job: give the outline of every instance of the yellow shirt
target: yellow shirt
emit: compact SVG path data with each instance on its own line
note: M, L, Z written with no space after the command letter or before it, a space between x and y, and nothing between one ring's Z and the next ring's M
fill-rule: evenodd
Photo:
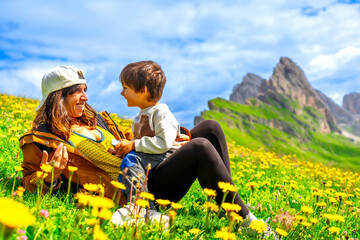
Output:
M74 132L70 135L69 142L77 149L81 152L91 161L96 165L108 173L113 180L117 181L120 170L120 166L122 159L115 156L108 152L108 149L113 147L111 144L111 139L114 139L114 137L111 133L100 127L97 127L96 130L101 134L102 138L99 140L94 140L87 137L78 133Z

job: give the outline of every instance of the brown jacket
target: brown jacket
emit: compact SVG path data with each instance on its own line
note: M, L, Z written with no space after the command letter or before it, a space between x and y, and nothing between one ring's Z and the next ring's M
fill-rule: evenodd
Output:
M104 186L106 197L112 198L114 193L115 189L111 183L111 178L106 172L94 164L79 151L67 142L52 134L44 126L36 131L31 131L23 135L20 139L20 144L23 154L23 164L22 162L23 172L22 185L27 189L34 192L37 188L37 177L36 172L41 170L40 168L42 156L42 150L46 150L49 154L49 160L53 155L55 150L60 143L62 143L67 147L68 153L68 166L74 166L79 168L72 176L72 183L77 184L81 187L86 183L103 184ZM117 125L115 123L106 112L102 112L98 118L98 125L110 131L116 139L125 138L130 140L133 136L130 130ZM70 174L66 167L62 172L56 173L54 180L58 178L58 182L69 179ZM121 200L117 203L121 205L126 204L126 199L119 190L117 198ZM45 182L51 183L51 174L45 178ZM44 191L49 190L48 186L44 184ZM59 188L60 184L55 184L54 189Z

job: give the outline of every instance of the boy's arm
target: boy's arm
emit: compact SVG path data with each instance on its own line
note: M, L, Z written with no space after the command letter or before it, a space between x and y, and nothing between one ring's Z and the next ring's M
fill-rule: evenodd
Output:
M166 122L166 120L164 120L155 126L155 135L156 136L152 137L145 136L140 139L135 139L134 142L134 146L136 151L141 152L153 154L161 154L170 150L174 143L179 131L177 126L175 126L170 122Z
M121 158L122 158L128 153L131 151L135 150L135 145L134 141L131 141L123 139L124 140L120 140L120 141L114 148L116 152L119 156Z
M135 139L134 142L136 151L153 154L161 154L166 152L172 148L174 144L176 138L180 133L180 128L179 124L174 116L165 104L163 104L148 118L152 119L151 124L153 126L154 132L154 137L144 136L139 139Z

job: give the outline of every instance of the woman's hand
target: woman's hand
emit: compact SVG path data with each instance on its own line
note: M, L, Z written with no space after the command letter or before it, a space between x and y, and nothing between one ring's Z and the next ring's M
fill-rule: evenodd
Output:
M68 161L68 154L66 146L62 143L60 143L56 149L50 161L48 161L48 154L44 149L43 153L41 163L46 165L51 164L54 168L54 174L53 178L51 173L44 179L46 183L51 183L52 179L55 180L59 177L63 170L67 167Z
M67 166L68 162L68 154L66 146L62 143L60 143L56 149L50 161L48 163L48 153L45 151L43 151L42 160L42 164L51 164L55 169L62 170Z
M133 141L131 141L123 139L114 147L118 155L122 158L128 153L133 150L135 150L135 142Z

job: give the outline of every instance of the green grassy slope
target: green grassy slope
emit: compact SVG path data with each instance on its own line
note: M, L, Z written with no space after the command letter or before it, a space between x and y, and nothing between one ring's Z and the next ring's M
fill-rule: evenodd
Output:
M322 133L315 130L318 129L318 119L322 117L317 114L316 109L308 108L304 108L301 115L297 115L273 102L270 106L256 99L251 99L252 105L244 105L229 101L219 98L210 101L213 110L206 111L202 114L204 119L213 119L218 121L223 128L228 140L253 149L263 147L268 150L279 153L288 154L295 154L304 159L319 162L326 163L332 166L360 170L360 145L353 142L347 138L335 133ZM270 127L265 124L269 122L283 126L282 130ZM291 102L293 108L298 108L295 102Z

